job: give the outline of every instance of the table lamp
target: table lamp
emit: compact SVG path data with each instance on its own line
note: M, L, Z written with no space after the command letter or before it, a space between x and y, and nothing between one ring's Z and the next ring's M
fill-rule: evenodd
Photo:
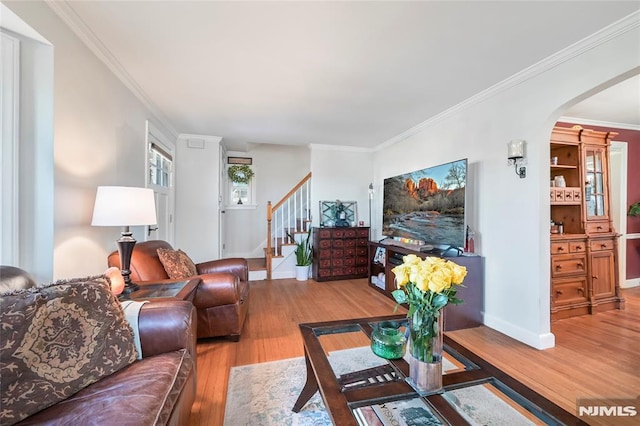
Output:
M117 240L117 244L121 265L121 273L125 282L124 295L137 290L140 286L130 281L130 265L132 253L136 242L130 230L130 226L150 225L157 224L155 201L153 190L145 188L114 186L99 186L97 190L92 221L92 226L122 226L121 238Z

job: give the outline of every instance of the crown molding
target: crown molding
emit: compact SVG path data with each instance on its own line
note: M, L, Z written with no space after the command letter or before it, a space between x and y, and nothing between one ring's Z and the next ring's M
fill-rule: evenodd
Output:
M377 151L386 148L412 136L459 111L463 110L480 103L500 93L525 82L593 49L619 36L640 26L640 10L629 15L600 30L568 47L557 52L531 66L492 86L415 126L396 136L378 145L373 149Z
M74 33L109 69L142 103L153 115L156 120L170 133L173 138L177 138L179 133L166 116L162 114L155 104L146 94L133 78L119 62L116 58L75 11L68 1L64 0L43 0L54 12Z
M561 116L557 121L583 125L604 127L620 129L640 131L640 125L636 125L632 124L611 122L595 120L565 116Z
M345 145L340 145L318 144L309 144L308 146L310 150L338 151L347 152L364 152L369 153L374 151L374 148L368 148L360 147Z

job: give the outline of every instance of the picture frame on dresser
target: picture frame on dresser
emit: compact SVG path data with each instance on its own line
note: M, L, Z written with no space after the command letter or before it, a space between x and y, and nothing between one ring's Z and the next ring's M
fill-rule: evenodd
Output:
M347 201L335 200L333 201L319 201L320 221L325 226L334 226L336 219L336 212L339 205L341 205L346 215L345 220L350 224L354 224L358 222L357 205L357 201Z

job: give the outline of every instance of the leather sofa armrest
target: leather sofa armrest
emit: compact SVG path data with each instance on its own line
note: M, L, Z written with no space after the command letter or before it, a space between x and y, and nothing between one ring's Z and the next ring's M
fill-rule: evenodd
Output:
M196 328L197 322L196 310L190 302L177 300L173 301L161 301L145 303L140 310L138 324L143 357L147 357L186 348L194 360L196 359L196 340L197 332Z
M193 303L197 309L205 309L214 306L219 306L237 303L240 297L238 288L239 282L238 276L232 273L213 273L209 274L200 275L201 282L198 287Z
M236 274L240 279L242 281L248 281L248 264L246 259L242 258L228 258L224 259L214 260L196 264L197 270L199 274L224 273L223 272Z

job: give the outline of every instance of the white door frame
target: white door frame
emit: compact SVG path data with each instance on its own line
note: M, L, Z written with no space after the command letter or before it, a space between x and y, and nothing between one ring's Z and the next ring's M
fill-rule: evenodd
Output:
M150 121L146 120L145 157L145 183L146 187L152 189L154 192L157 206L158 200L158 194L168 196L168 204L166 225L167 236L166 241L173 245L175 240L175 195L174 172L176 168L175 143L171 141ZM172 156L172 171L170 175L170 184L168 188L149 183L149 144L153 142ZM149 228L147 225L144 239L148 240L150 235ZM158 216L158 222L162 219ZM162 226L159 222L158 226Z
M226 212L227 208L226 203L228 184L227 170L225 166L227 161L227 153L223 144L219 144L220 154L219 156L220 160L219 170L220 174L219 182L218 205L218 223L219 239L218 243L219 245L218 250L220 260L225 257L226 245Z
M626 276L627 216L627 175L628 149L627 142L617 141L612 141L609 151L610 168L611 212L614 228L620 235L618 242L618 273L620 285L623 288L631 286L631 283L627 281Z
M2 192L2 200L0 204L0 233L3 237L0 246L0 264L20 266L19 251L19 215L19 97L20 75L20 41L1 31L1 64L2 89L0 93L1 110L0 161L0 188Z

